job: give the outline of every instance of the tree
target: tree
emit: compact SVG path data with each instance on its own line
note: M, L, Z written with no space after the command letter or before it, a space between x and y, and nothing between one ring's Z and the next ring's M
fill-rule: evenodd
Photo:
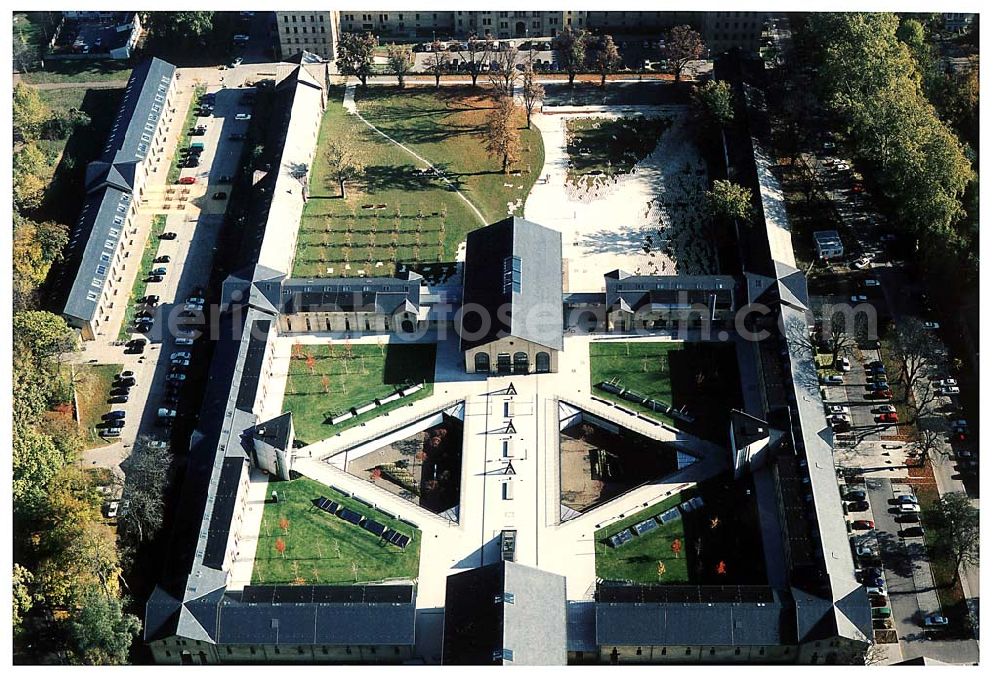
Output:
M720 126L733 122L734 113L731 88L728 82L712 80L700 87L696 87L692 93L694 102L700 115Z
M13 162L13 174L15 203L22 212L34 210L40 205L47 184L41 177L46 167L46 159L44 155L34 142L24 144L14 155Z
M85 594L81 606L74 616L70 624L71 634L76 653L84 663L92 665L120 665L127 664L129 651L135 637L142 629L141 621L135 616L124 611L124 603L119 598L110 596L95 588L89 588Z
M20 511L29 513L41 508L46 498L49 484L62 468L71 462L55 444L50 436L27 425L15 423L12 447L12 498L15 507Z
M130 455L123 465L126 474L122 497L122 511L118 523L119 536L126 545L134 549L139 547L159 530L164 521L164 499L169 480L169 472L173 457L171 451L153 446L150 437L141 436L134 444Z
M506 43L495 56L496 69L491 68L489 77L494 90L493 94L494 98L501 97L513 97L518 75L518 51L512 44Z
M671 544L671 551L673 552L675 559L679 559L682 548L682 544L679 538L674 538Z
M596 51L594 59L594 63L597 70L601 77L601 86L604 87L607 75L617 70L621 63L621 58L617 46L610 35L602 35L596 42Z
M466 42L467 48L459 52L459 57L462 62L463 68L469 72L472 82L473 87L477 87L477 81L480 74L489 57L488 44L475 37L475 34L471 34Z
M450 60L448 54L447 47L440 39L436 39L431 45L432 55L430 65L428 70L435 76L435 88L440 88L440 79L442 75L448 72Z
M524 103L526 115L526 128L530 128L531 122L531 118L535 105L543 100L544 96L544 87L537 79L534 69L533 59L529 57L529 61L525 64L525 68L522 77L522 96Z
M287 548L286 543L283 539L279 537L275 542L275 548L281 557L284 558L286 549Z
M158 44L167 48L173 52L189 50L195 50L208 47L210 38L214 27L215 12L208 11L168 12L148 12L145 24L149 31L151 38Z
M963 564L974 566L979 564L980 547L979 540L979 511L965 494L950 492L938 499L924 512L924 523L933 533L933 540L928 548L931 554L954 562L954 570L951 583L955 584L959 580L960 569Z
M906 399L915 398L915 390L918 380L929 380L928 372L933 371L940 367L946 355L946 349L938 337L925 328L922 321L913 317L905 317L898 320L893 331L898 356L901 363L901 369L899 379L906 389Z
M407 46L399 45L390 45L388 48L388 61L391 71L396 75L399 88L404 88L404 78L411 69L413 65L413 59L411 51Z
M327 150L327 161L330 168L332 177L338 181L342 198L346 198L346 182L361 176L365 169L360 150L355 140L347 136L337 135L330 140Z
M19 630L25 616L35 603L35 597L33 591L33 584L34 578L30 571L18 563L14 563L13 567L12 590L12 618L13 628L15 632Z
M25 344L38 358L53 358L65 353L76 350L78 343L75 332L68 326L63 318L50 312L38 310L17 312L13 317L13 333L16 344Z
M711 188L704 193L709 212L718 218L747 220L751 217L753 209L752 202L752 195L750 190L728 180L715 180Z
M690 62L700 58L706 53L700 34L688 25L679 25L671 28L664 36L665 43L662 49L662 56L669 71L673 73L676 81L680 80L682 69Z
M501 97L497 101L487 120L486 141L486 149L488 154L501 162L501 171L506 174L511 163L517 163L520 159L520 136L514 119L515 113L515 107L512 97Z
M45 123L51 116L51 112L42 100L36 89L19 82L14 88L13 95L13 126L15 138L24 141L32 141L38 138Z
M375 49L377 45L377 39L369 32L363 33L348 33L343 35L337 49L338 53L336 63L341 72L347 75L357 77L363 87L367 84L367 78L371 75Z
M567 72L570 85L574 84L575 76L584 66L586 59L586 43L585 34L582 30L565 27L552 42L560 67Z

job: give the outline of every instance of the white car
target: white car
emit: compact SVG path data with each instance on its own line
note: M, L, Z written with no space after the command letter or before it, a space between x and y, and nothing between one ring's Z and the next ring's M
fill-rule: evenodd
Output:
M851 268L860 270L861 269L865 269L871 267L871 260L867 257L863 257L851 263Z
M200 297L192 296L187 299L185 303L202 306L205 304L205 299Z
M199 312L203 311L203 305L199 304L191 303L190 302L185 304L183 309L186 311L190 311Z
M845 163L836 163L833 167L835 171L845 172L850 170L850 166Z
M823 380L824 383L828 385L843 385L845 381L843 375L837 374L836 374L825 377Z
M829 410L830 414L834 415L843 414L849 414L848 408L841 405L829 405Z
M902 503L898 506L900 513L920 513L921 511L919 504L913 503Z
M851 364L849 358L843 357L838 359L837 365L839 370L844 371L851 371Z
M865 287L873 288L880 286L880 282L876 279L866 279L863 283Z
M940 393L943 395L950 395L952 396L960 394L960 389L956 386L947 386L940 389Z
M917 500L915 496L911 494L901 494L896 498L898 503L903 504L903 503L916 504Z
M868 595L876 595L885 597L887 594L885 587L881 586L870 586L865 588Z
M935 322L928 321L923 324L924 328L930 330L936 330L940 329L939 323Z
M177 337L174 341L176 345L181 346L190 346L194 344L194 339L189 337Z
M243 58L241 57L237 57L233 60L232 65L233 68L240 66L243 62Z
M187 351L179 351L177 352L171 353L170 358L171 360L182 359L191 359L191 353Z
M882 413L896 413L896 408L892 405L886 404L882 404L884 405L879 405L872 410L872 412L877 414Z
M172 368L185 367L189 367L190 361L186 359L182 359L178 358L180 359L175 359L171 360L171 364Z
M117 517L120 503L116 500L114 500L109 502L104 512L105 517L109 518L109 519Z
M948 378L936 382L935 385L938 387L942 387L957 386L957 380L953 378Z
M867 295L853 295L850 299L852 303L866 302L869 300Z
M242 112L235 114L235 120L244 121L251 120L251 114Z

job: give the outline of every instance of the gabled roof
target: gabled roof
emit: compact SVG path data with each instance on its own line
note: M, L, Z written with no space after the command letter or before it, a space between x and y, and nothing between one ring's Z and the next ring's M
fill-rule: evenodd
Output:
M740 449L751 444L770 438L769 424L765 421L739 410L733 409L731 413L731 422L736 448Z
M288 444L288 440L292 430L292 412L286 412L276 417L256 424L249 432L253 439L278 449L284 449Z
M686 309L696 305L716 309L732 309L734 302L735 278L723 275L684 275L646 276L634 275L622 269L618 269L605 274L605 302L608 309L639 310L643 308L654 309Z
M414 277L403 278L374 277L370 278L287 279L282 282L280 310L287 314L302 312L342 312L361 311L377 313L390 316L398 312L418 312L421 279Z
M558 351L563 348L562 291L562 254L560 233L519 217L513 216L471 232L467 238L462 325L462 349L467 350L511 335ZM512 273L504 271L517 265L519 277L517 286L510 284ZM482 320L481 310L489 319Z

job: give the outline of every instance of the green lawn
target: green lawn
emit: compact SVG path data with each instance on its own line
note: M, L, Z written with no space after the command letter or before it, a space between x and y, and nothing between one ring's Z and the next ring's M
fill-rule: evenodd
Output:
M343 88L334 87L320 132L316 156L310 177L310 199L304 209L293 276L356 276L360 270L367 275L392 275L397 262L436 262L452 260L468 232L482 225L472 209L457 195L455 189L434 175L414 175L424 164L346 113L342 105ZM521 131L526 151L508 176L500 173L500 164L486 155L481 135L491 104L484 91L461 87L447 87L437 91L429 87L406 88L374 87L357 91L358 110L379 129L405 144L446 173L451 183L474 204L489 222L506 217L508 201L519 205L514 213L523 214L523 201L542 168L544 154L540 134L536 129ZM326 149L333 136L355 139L367 166L362 178L348 184L346 201L328 168Z
M710 342L691 343L675 342L619 342L590 344L591 380L593 394L619 403L647 416L672 424L686 431L717 442L728 442L728 427L731 409L741 407L742 399L734 348L731 344ZM684 410L695 419L691 423L671 417L635 402L631 402L597 387L602 381L608 381L653 400Z
M204 84L199 84L195 88L183 126L183 131L171 159L167 179L167 184L172 184L176 183L184 169L180 168L178 164L181 157L181 152L189 146L192 140L190 132L197 119L198 101L201 96L205 93L207 88ZM189 169L193 171L198 169Z
M164 229L167 219L167 215L154 215L149 236L145 244L141 261L129 297L125 315L123 318L118 336L118 340L127 340L131 337L130 329L130 323L133 316L132 312L136 301L146 295L147 284L146 277L149 271L153 268L153 264L160 242L158 236Z
M636 116L615 119L599 118L584 118L568 120L566 127L567 153L569 157L568 180L572 184L584 179L596 182L629 172L654 150L661 135L673 123L669 118Z
M75 383L74 383L80 428L87 442L94 446L100 446L111 441L97 436L97 427L102 421L102 416L109 411L116 409L127 409L127 405L112 405L107 403L114 378L123 368L122 364L102 365L81 364L75 366Z
M269 485L268 498L264 511L253 569L253 584L325 584L370 582L393 579L416 579L419 569L420 531L415 528L334 491L327 486L303 476L289 481L272 480ZM317 508L312 501L323 496L411 537L411 543L404 549L388 544L369 532ZM285 548L283 557L276 548L278 539L284 540ZM270 503L271 492L278 492L279 503ZM289 522L286 530L281 529L282 518Z
M632 515L595 532L596 575L601 579L627 580L645 583L689 583L687 548L682 518L676 518L641 536L633 536L633 540L615 549L605 542L611 536L635 524L676 506L689 498L696 496L697 492L692 488L671 496ZM675 555L672 546L675 539L680 539L680 553ZM663 575L659 574L659 562L664 566Z
M127 62L116 60L47 60L45 69L31 71L21 75L23 82L31 84L54 83L73 83L127 81L131 74L132 68Z
M284 399L284 410L293 412L296 439L309 443L321 440L392 410L432 395L436 350L434 344L389 344L381 347L373 344L301 345L293 349ZM421 382L427 383L420 391L335 425L324 422L328 417L342 414L354 407L359 407L390 394L395 389Z

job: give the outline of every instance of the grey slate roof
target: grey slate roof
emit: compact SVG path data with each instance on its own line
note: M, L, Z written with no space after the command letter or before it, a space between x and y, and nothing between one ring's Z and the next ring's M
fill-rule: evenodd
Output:
M561 233L518 217L513 216L471 232L467 238L463 310L462 349L467 350L507 336L512 336L558 350L563 348L563 299ZM505 260L512 257L520 258L521 268L520 293L509 286L505 292L504 273ZM481 328L482 320L476 309L484 311L488 317L485 329Z
M250 436L255 440L262 442L278 449L284 449L288 444L288 440L289 436L292 431L292 412L286 412L278 416L263 422L256 424L249 432Z
M609 310L616 307L632 311L647 308L666 307L676 309L687 309L694 305L704 305L712 309L733 310L734 300L735 279L730 276L718 275L696 276L638 276L619 269L605 274L605 302Z
M769 424L763 420L739 410L733 409L731 413L731 421L736 448L741 449L749 445L770 437Z
M110 186L88 193L79 219L72 229L67 247L67 253L76 265L75 276L63 308L63 314L80 324L95 319L101 293L110 275L112 261L121 241L125 236L124 222L131 203L132 195Z
M536 665L561 665L566 663L567 649L566 588L565 577L513 562L506 561L448 576L446 589L443 664L500 664L505 663Z
M127 84L121 105L112 126L111 132L99 159L109 163L135 162L144 160L150 151L150 142L143 139L154 131L165 111L166 93L175 76L176 69L172 64L154 57L142 62L134 68Z
M418 311L420 300L420 277L414 273L412 277L406 279L386 277L369 278L287 279L281 283L281 300L279 309L286 314L301 312L369 312L391 315L402 309L414 313Z

